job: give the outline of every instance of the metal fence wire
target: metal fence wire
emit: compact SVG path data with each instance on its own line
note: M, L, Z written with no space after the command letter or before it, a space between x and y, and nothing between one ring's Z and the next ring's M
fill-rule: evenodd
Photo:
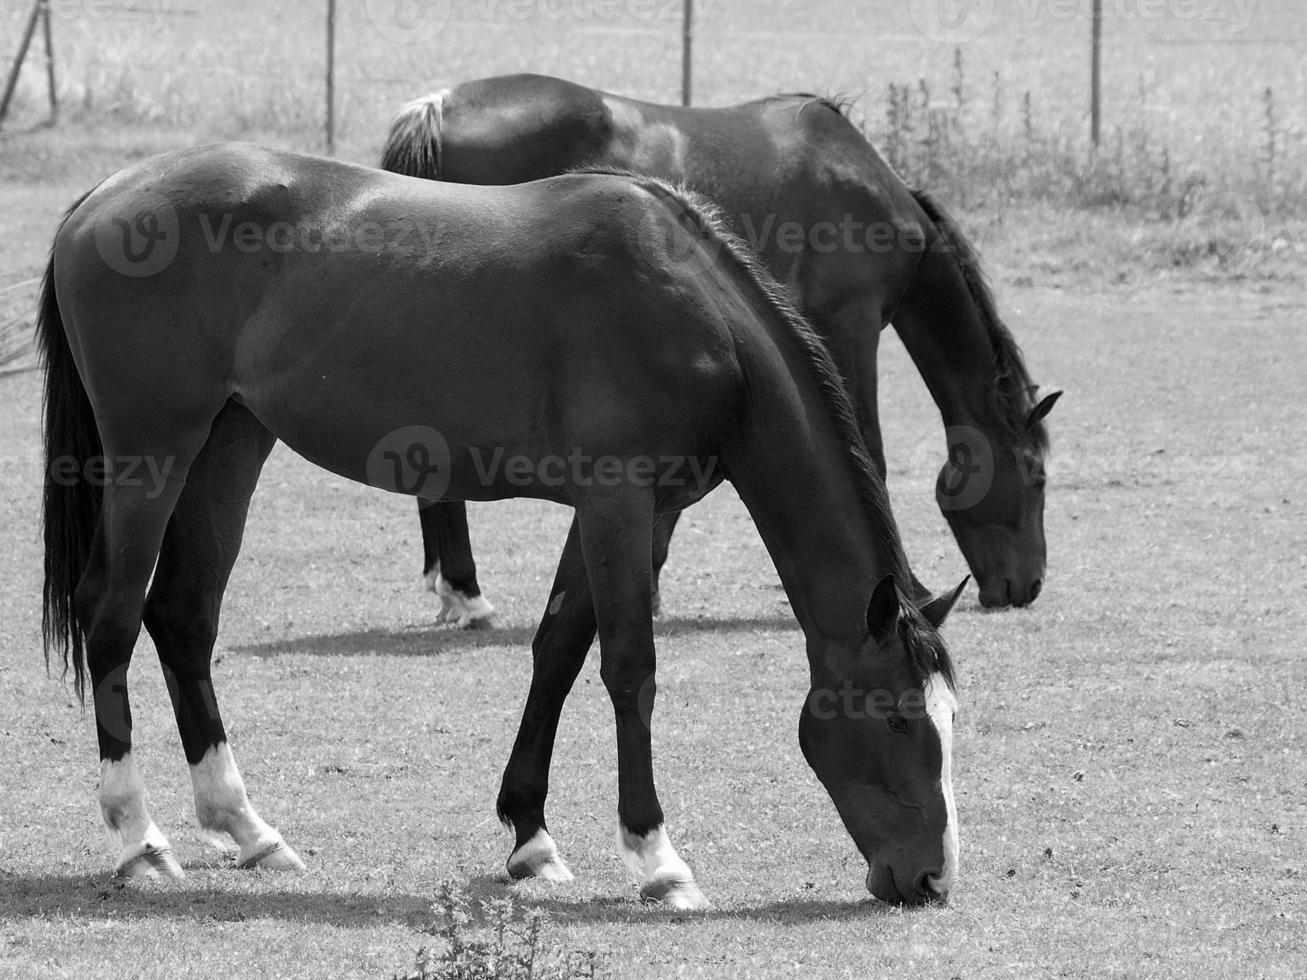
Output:
M286 0L271 5L256 0L49 0L62 99L73 110L126 114L201 129L209 136L285 133L320 147L326 138L329 50L334 51L333 130L344 145L374 144L396 106L423 92L474 77L533 70L656 101L680 101L684 89L685 0ZM1032 92L1042 115L1090 140L1091 28L1094 5L1103 4L1103 128L1126 125L1141 113L1182 142L1255 140L1262 94L1269 87L1282 92L1288 132L1302 132L1304 105L1290 95L1307 89L1307 39L1297 0L1268 0L1260 5L1210 0L1194 16L1182 15L1177 0L1156 5L1096 0L1067 4L1004 0L958 5L962 19L936 0L694 0L693 85L695 102L714 105L781 90L861 95L866 113L876 117L889 83L930 79L944 90L960 50L978 103L1002 96L1015 117L1022 92ZM0 0L0 55L9 66L33 0ZM43 64L37 55L21 74L18 97L28 114L43 110Z

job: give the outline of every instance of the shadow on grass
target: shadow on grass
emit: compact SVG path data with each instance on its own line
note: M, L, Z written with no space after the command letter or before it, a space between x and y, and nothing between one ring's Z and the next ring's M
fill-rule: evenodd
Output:
M511 898L521 910L543 913L553 925L586 924L692 923L698 921L752 921L795 926L818 921L851 921L902 913L887 904L869 898L857 901L802 899L775 901L756 906L715 907L701 912L688 912L642 902L632 894L568 899L563 892L543 896L533 885L512 882L504 875L475 876L463 885L463 890L473 901L473 913L480 902Z
M230 893L219 890L214 881L124 883L103 875L16 875L0 872L0 922L15 922L37 918L119 920L125 921L159 919L229 922L263 919L295 921L353 929L364 923L393 923L419 932L432 923L435 893L370 895L339 891L250 891L235 878ZM469 911L474 925L483 915L480 902L512 898L520 913L540 911L555 925L603 924L692 923L696 921L744 920L795 926L818 921L852 921L892 914L891 907L870 899L855 902L810 900L777 901L753 907L735 906L688 913L641 902L632 895L595 896L571 899L561 895L546 896L499 876L476 876L460 886L472 901Z
M0 874L0 922L44 918L91 918L104 920L173 919L236 921L255 919L295 920L350 929L364 923L389 922L420 929L430 921L431 895L368 895L331 891L248 891L238 886L226 893L203 881L124 883L103 875L48 875L28 876Z
M447 653L491 647L529 647L536 631L534 627L513 627L494 630L463 630L444 626L390 630L376 629L333 634L322 634L230 646L230 652L268 658L289 655L310 655L333 656L370 655L437 657ZM797 622L789 614L772 617L728 617L720 619L708 618L669 617L655 621L655 637L671 637L688 634L789 630L799 630Z

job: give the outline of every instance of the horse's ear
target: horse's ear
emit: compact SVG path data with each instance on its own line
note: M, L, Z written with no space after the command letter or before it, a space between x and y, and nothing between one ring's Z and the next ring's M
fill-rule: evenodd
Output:
M868 629L871 636L878 639L890 636L895 632L902 612L901 600L897 586L892 575L885 575L875 587L869 603L866 619Z
M1033 406L1030 410L1026 421L1027 427L1032 427L1046 417L1055 405L1058 400L1064 393L1062 389L1048 386L1040 386L1034 391Z
M968 574L957 587L952 590L930 598L920 605L919 610L924 617L937 629L941 627L947 616L964 590L970 579Z

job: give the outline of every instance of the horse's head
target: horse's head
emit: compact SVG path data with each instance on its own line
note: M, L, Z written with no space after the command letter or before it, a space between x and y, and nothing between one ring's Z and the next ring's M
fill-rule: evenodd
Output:
M867 632L858 650L827 650L825 675L816 677L800 718L800 743L806 759L831 796L844 823L868 863L867 887L877 897L887 902L915 904L945 899L955 879L958 856L957 822L951 784L952 722L956 707L950 663L937 629L963 588L925 603L919 612L909 604L889 575L877 585L867 611Z
M949 457L940 472L936 486L936 499L978 583L981 603L986 607L1027 606L1037 598L1043 586L1046 560L1044 521L1046 437L1042 422L1063 392L1059 389L1039 388L1032 393L1018 423L1008 427L1001 441L967 425L949 428Z

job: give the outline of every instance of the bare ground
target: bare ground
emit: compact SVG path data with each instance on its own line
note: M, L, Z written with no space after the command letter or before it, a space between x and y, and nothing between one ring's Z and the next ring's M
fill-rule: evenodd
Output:
M1049 587L1032 610L984 615L970 598L946 628L962 677L955 780L963 830L963 878L949 909L899 912L867 898L856 853L796 747L795 723L805 684L801 638L749 519L727 488L687 515L667 573L655 742L660 784L674 836L717 910L692 917L641 906L613 855L614 787L611 718L593 656L563 717L550 822L579 880L570 887L508 886L501 870L510 843L493 818L493 801L529 676L528 643L567 524L563 509L522 502L477 507L472 518L487 587L511 618L503 634L465 634L431 627L432 606L416 587L418 540L410 502L344 483L279 449L264 475L226 607L216 682L254 800L310 862L305 876L238 873L195 832L185 767L149 641L142 639L132 676L138 743L155 813L189 872L185 883L142 888L109 881L113 847L97 820L93 723L56 678L43 674L39 642L39 377L29 373L0 379L0 512L3 516L0 640L0 975L386 975L407 967L437 881L453 876L481 897L510 893L551 916L554 942L599 950L616 976L812 975L1297 977L1303 973L1304 835L1307 831L1307 666L1300 641L1307 622L1307 541L1303 520L1301 287L1180 282L1144 288L1025 288L1001 281L999 295L1038 378L1069 389L1053 418ZM892 490L909 549L925 581L942 587L964 569L929 495L942 439L926 395L897 343L888 337L884 384Z

